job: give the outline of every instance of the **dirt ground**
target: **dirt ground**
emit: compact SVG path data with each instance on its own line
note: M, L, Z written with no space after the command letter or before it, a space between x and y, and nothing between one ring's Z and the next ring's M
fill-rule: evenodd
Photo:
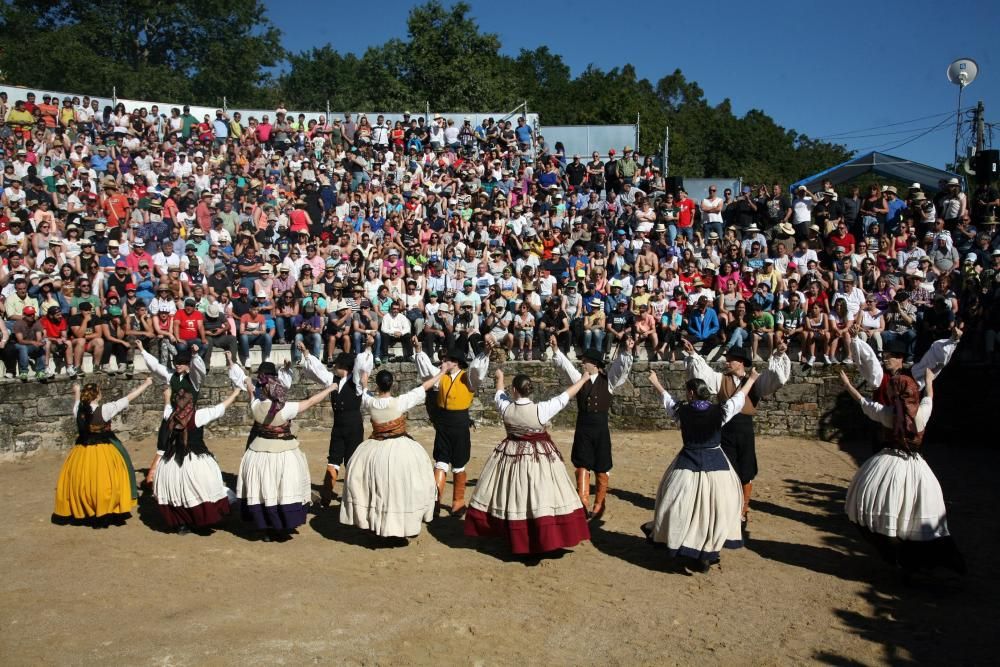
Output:
M650 518L658 480L680 445L677 431L615 434L615 466L608 512L590 541L558 557L531 564L507 558L502 544L464 538L459 519L436 518L419 537L401 546L340 525L336 508L317 513L287 544L254 542L236 518L210 536L167 534L149 496L126 526L101 530L53 526L49 520L62 453L48 452L0 466L0 487L5 521L0 588L0 654L5 665L72 664L474 664L787 664L807 661L839 664L942 662L972 664L994 660L998 580L993 570L1000 526L994 509L997 454L984 448L932 447L927 456L945 488L951 526L971 570L963 580L942 575L906 586L858 538L842 512L846 485L867 448L787 439L761 439L757 446L762 471L756 483L747 548L724 553L721 569L693 576L673 568L665 553L646 546L638 526ZM243 449L241 441L210 442L231 485ZM501 433L496 427L476 430L470 474L473 478ZM327 436L316 433L302 439L316 481L322 479ZM150 441L126 443L140 469L148 462L153 447ZM572 433L557 431L554 438L567 456ZM430 431L412 433L429 448Z

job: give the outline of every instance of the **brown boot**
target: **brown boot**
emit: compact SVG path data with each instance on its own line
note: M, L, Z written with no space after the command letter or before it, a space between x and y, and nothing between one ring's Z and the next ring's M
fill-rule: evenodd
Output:
M591 516L592 519L600 519L604 513L605 507L605 501L609 483L609 473L596 473L596 489L595 500Z
M320 492L320 503L321 507L329 507L335 495L334 486L338 477L338 469L328 466L325 473L323 483Z
M742 486L743 492L743 504L741 514L741 522L745 524L748 520L748 514L753 485L752 481Z
M435 505L435 516L441 508L441 501L442 501L445 489L447 476L447 472L441 469L435 468L434 471L435 484L437 489L437 497Z
M586 512L589 504L589 488L590 484L589 475L589 470L577 467L576 469L576 477L578 494Z
M458 515L463 514L466 506L464 499L467 481L467 473L463 471L454 473L453 480L453 504L451 510L452 515Z

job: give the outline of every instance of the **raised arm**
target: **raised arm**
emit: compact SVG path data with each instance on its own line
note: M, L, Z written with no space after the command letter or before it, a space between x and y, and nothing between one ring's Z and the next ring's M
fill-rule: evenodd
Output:
M608 370L609 389L612 393L626 382L634 359L633 354L635 345L635 341L631 336L625 337L624 346L619 346L617 354Z
M562 352L558 346L556 336L550 336L549 342L550 346L553 351L553 364L559 369L570 384L577 382L580 378L580 373Z
M416 350L415 361L417 367L418 375L422 380L431 377L439 375L440 369L433 365L428 355L422 350L422 346L418 338L414 337L413 341L414 349Z
M584 373L576 382L560 394L553 398L536 404L538 411L539 420L544 424L549 422L552 418L568 405L569 400L576 395L586 382L590 382L590 374Z
M490 358L488 350L484 350L471 362L468 370L463 377L466 378L466 384L472 392L476 392L484 379L488 373Z
M189 368L190 368L189 376L195 390L200 390L201 385L207 373L207 369L204 361L200 354L193 354Z
M841 369L840 374L841 380L846 390L853 400L859 403L864 414L872 420L888 428L892 428L894 416L891 408L880 403L865 398L853 385L845 372Z
M110 421L115 416L129 407L129 404L139 396L152 385L153 381L151 377L147 377L138 387L124 397L116 401L105 403L101 405L101 417L106 421Z
M298 403L298 415L324 400L336 387L335 384L324 388L312 396Z
M663 406L668 415L672 418L676 418L676 412L677 404L674 400L671 395L662 385L659 380L655 370L650 370L648 377L651 385L656 391L660 393Z
M324 387L338 384L336 378L335 374L328 370L319 359L310 354L303 342L300 341L296 343L298 349L302 354L302 359L300 363L303 370L303 375L312 379Z
M164 383L167 383L172 373L167 367L163 365L152 355L145 350L141 342L137 340L134 344L138 348L145 363L152 376Z
M758 388L758 395L763 398L774 393L784 385L789 380L791 373L791 361L787 354L787 345L783 343L776 347L768 362L768 367L759 377L756 381Z
M230 407L243 390L235 389L220 403L212 407L198 409L195 414L195 426L202 427L222 417L228 407Z
M726 423L743 409L748 396L754 384L759 383L762 375L757 372L756 369L752 369L748 376L748 378L740 387L739 391L727 400L723 406L723 417L722 424Z
M858 337L854 337L851 343L851 348L853 357L857 365L859 374L871 387L877 388L881 385L883 377L883 369L873 349Z
M722 374L712 369L702 357L696 353L693 346L689 341L683 340L686 357L687 374L689 379L694 378L699 378L706 382L710 390L713 394L718 393L722 378Z

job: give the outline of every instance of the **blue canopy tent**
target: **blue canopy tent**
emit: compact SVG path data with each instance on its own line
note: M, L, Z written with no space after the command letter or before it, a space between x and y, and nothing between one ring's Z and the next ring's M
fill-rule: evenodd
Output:
M938 185L940 180L946 181L951 178L963 179L957 174L935 168L919 163L878 152L870 152L847 161L791 184L792 193L802 184L811 192L815 192L825 178L837 185L869 172L907 183L919 182L924 193L936 192L940 189Z

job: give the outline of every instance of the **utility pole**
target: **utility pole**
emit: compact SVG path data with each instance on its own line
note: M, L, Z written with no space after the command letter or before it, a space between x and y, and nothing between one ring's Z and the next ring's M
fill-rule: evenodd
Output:
M976 136L976 152L978 156L985 148L984 102L979 101L975 111L975 118L974 125Z

